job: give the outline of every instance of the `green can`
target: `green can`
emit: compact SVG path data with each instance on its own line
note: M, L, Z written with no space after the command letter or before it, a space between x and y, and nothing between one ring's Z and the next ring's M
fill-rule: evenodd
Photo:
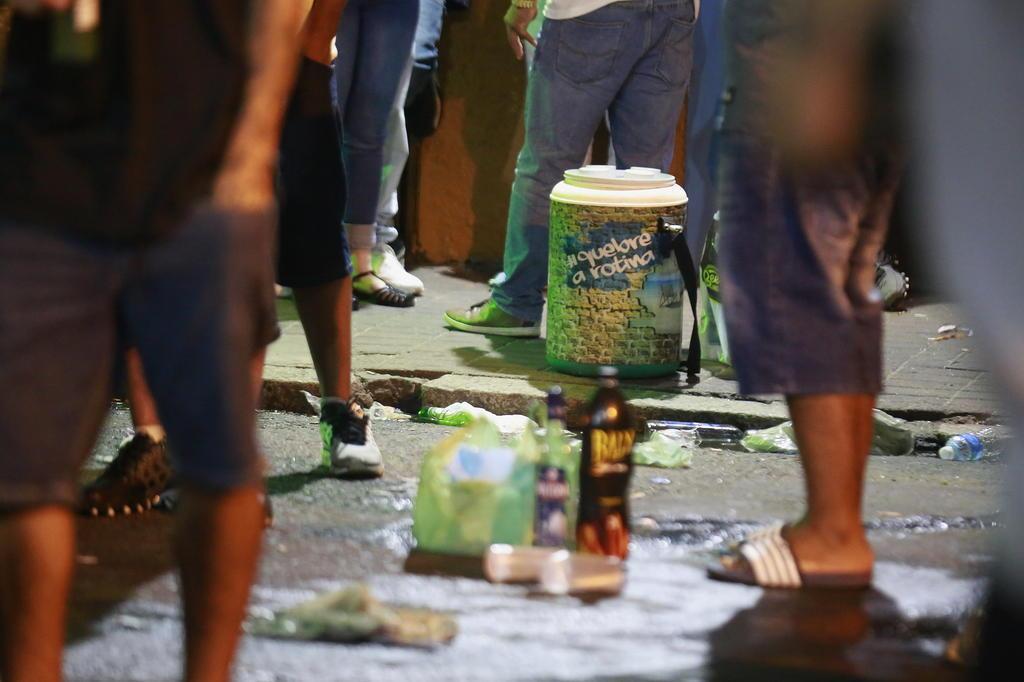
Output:
M687 198L684 190L676 184L674 177L656 169L640 168L618 170L610 166L589 166L565 172L565 179L551 193L546 358L548 365L561 372L584 376L596 376L601 366L615 366L623 379L665 376L678 371L686 290L672 253L665 248L666 235L659 233L659 219L684 226Z

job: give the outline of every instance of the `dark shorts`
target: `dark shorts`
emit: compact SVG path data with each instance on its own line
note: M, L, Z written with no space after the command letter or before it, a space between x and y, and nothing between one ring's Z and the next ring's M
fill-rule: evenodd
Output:
M106 247L31 227L0 224L0 408L0 508L76 502L79 467L88 455L110 405L115 368L128 345L141 353L146 376L177 457L176 469L185 480L208 488L225 489L259 482L263 471L256 443L250 369L252 355L277 335L273 290L273 214L237 215L201 207L169 239L143 247Z
M894 197L903 168L896 153L874 153L822 173L796 175L785 170L772 150L756 136L730 131L722 134L720 164L720 267L730 353L743 394L878 394L881 389L882 300L874 284L876 258L885 238Z
M345 203L345 181L337 117L330 96L331 68L304 58L282 132L280 160L279 191L280 201L278 283L292 287L318 286L348 276L351 270L349 249L343 226Z

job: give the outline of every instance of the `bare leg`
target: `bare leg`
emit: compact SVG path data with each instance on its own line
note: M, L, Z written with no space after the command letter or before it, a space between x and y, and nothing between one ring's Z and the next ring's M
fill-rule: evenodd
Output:
M370 276L359 278L356 286L358 293L372 293L384 289L388 287L388 283L376 275L373 267L372 258L372 249L358 248L353 247L351 250L354 260L355 275L357 275L369 272L374 272L374 276Z
M70 510L59 506L48 506L3 514L0 518L0 622L3 628L0 655L2 678L7 682L55 682L61 679L61 666L67 604L73 569L74 547L74 520Z
M261 403L261 399L266 352L266 347L263 347L255 353L250 362L250 375L253 391L253 397L255 409L259 409Z
M190 682L216 682L229 680L231 663L239 639L241 626L258 563L264 517L261 488L253 487L217 493L186 486L183 491L178 540L185 615L186 680Z
M303 30L303 53L307 58L329 66L332 60L331 45L336 33L338 25L346 4L346 0L314 0Z
M133 348L127 351L125 355L128 403L135 432L145 432L156 441L162 441L165 434L157 410L156 405L145 378L141 357L137 350Z
M874 395L819 394L787 397L806 480L807 492L807 514L801 521L787 529L786 535L803 573L867 571L872 567L874 557L862 525L862 505L865 471L873 434Z
M351 350L352 282L350 276L319 286L294 288L293 293L297 309L306 337L321 388L322 397L334 397L347 400L351 397Z

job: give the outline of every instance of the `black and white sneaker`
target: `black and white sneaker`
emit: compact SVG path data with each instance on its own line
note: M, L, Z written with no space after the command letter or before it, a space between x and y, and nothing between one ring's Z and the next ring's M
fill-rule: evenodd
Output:
M334 475L344 478L375 478L383 475L383 462L381 453L373 437L369 417L354 399L347 403L339 399L325 399L321 401L320 418L320 431L323 445L322 454L323 464Z
M120 514L128 515L147 511L160 501L160 497L172 484L173 472L164 440L154 441L147 433L136 433L121 443L116 457L96 480L86 486L80 500L79 511L85 515L114 517Z

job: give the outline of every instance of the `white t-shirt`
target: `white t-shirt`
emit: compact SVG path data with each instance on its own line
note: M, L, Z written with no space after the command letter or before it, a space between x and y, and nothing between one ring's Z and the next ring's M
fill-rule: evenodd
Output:
M614 2L620 2L626 0L547 0L543 10L544 17L557 20L575 18L594 11ZM699 6L700 0L694 0L695 8L695 13L699 13Z

